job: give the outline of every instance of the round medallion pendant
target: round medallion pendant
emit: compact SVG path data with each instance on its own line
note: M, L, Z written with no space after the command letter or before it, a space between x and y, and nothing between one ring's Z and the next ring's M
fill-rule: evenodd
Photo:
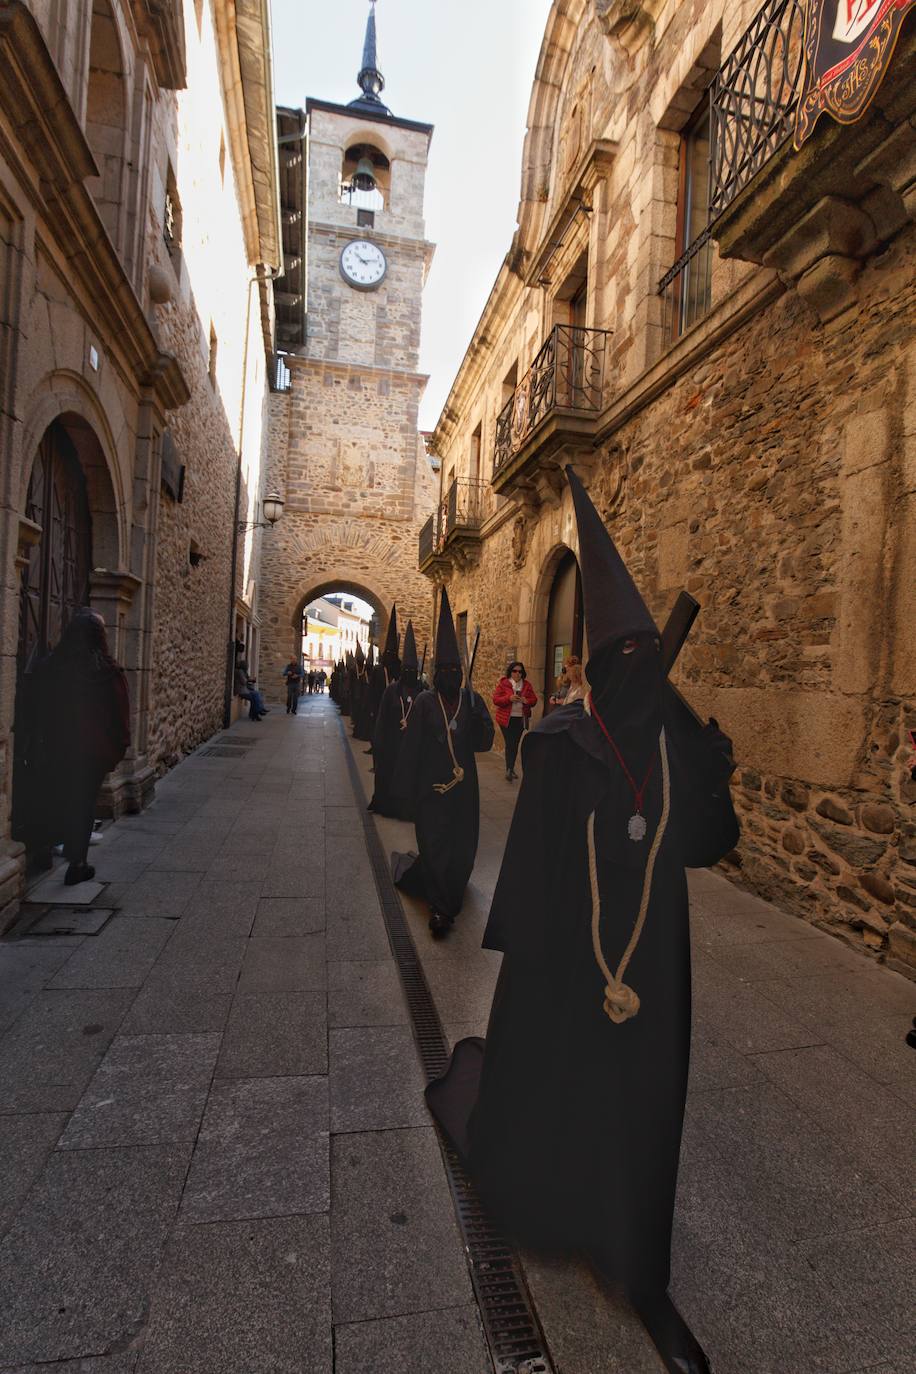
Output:
M629 818L627 829L628 835L630 839L637 842L642 840L646 836L647 826L645 818L640 814L636 813Z

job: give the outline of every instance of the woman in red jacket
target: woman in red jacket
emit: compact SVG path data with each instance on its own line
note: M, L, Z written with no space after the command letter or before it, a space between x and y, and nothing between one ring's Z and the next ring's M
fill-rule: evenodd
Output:
M532 710L539 699L527 679L524 664L517 660L508 665L493 694L492 700L496 708L496 719L502 731L505 743L506 777L510 782L516 779L515 763L523 730L527 728Z

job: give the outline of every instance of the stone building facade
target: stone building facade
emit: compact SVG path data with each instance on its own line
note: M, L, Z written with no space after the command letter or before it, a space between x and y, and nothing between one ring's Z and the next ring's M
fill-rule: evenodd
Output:
M550 14L530 108L518 229L434 434L443 469L440 514L421 539L420 567L483 632L476 682L494 681L509 657L520 656L543 695L562 648L584 646L574 564L575 526L562 469L571 462L583 477L659 622L684 588L703 608L673 677L701 712L715 715L735 741L742 842L727 867L731 878L916 976L916 782L909 731L916 729L916 230L916 33L911 18L873 106L851 127L823 120L799 153L792 150L792 87L760 102L779 132L738 166L727 118L729 92L766 71L792 72L802 6L779 6L785 26L749 30L758 4L557 0Z
M427 379L418 372L422 291L433 251L424 233L423 192L432 127L393 116L380 102L361 98L343 107L312 98L299 121L288 111L280 111L280 128L301 127L306 143L308 201L284 208L287 222L304 213L307 221L305 293L285 289L301 270L302 247L289 247L278 300L303 312L302 342L285 354L289 389L271 399L269 483L286 499L283 520L264 545L265 583L262 684L269 690L300 641L302 612L308 603L327 590L347 589L369 602L379 614L382 635L395 600L402 623L412 617L420 645L429 634L429 588L415 567L416 534L436 502L435 476L418 428L418 408ZM371 163L373 186L361 192L352 183L362 159ZM373 15L363 67L375 80ZM344 275L351 260L358 279Z
M249 530L235 542L235 522L255 521L262 489L273 315L271 273L280 263L279 207L267 0L182 4L175 0L1 0L0 15L0 559L4 574L0 608L0 925L22 891L27 856L10 831L15 782L13 721L17 688L30 661L55 643L73 607L89 602L104 615L113 651L128 671L133 741L125 761L106 783L109 810L137 809L150 798L156 774L219 727L226 707L230 632L250 637L257 615L259 530Z

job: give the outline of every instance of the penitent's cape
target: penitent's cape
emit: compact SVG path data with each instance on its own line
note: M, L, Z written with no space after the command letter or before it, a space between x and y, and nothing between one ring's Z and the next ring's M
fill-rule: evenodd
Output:
M597 1256L607 1272L633 1288L666 1288L690 1036L690 968L686 868L711 865L736 845L738 831L728 792L729 764L714 732L699 732L692 741L668 737L671 783L670 818L656 863L646 924L625 978L641 1002L637 1015L618 1025L604 1013L605 980L593 953L587 819L594 812L603 948L613 970L629 941L641 894L643 870L624 827L631 805L596 724L578 703L555 712L527 735L523 748L524 775L483 945L505 953L485 1041L460 1042L448 1075L428 1090L429 1105L464 1156L486 1205L516 1236L530 1243L582 1248ZM651 780L644 805L650 835L660 819L663 786Z
M413 815L419 856L411 867L397 874L398 885L406 892L428 902L433 910L451 918L459 914L475 860L479 835L479 791L475 752L487 752L492 746L495 727L480 694L463 689L452 742L456 760L464 772L463 780L446 792L436 792L436 784L451 782L454 769L437 691L423 691L414 703L392 781L395 798Z
M712 865L733 848L739 835L727 784L733 768L728 742L717 728L683 720L672 693L652 671L656 629L608 533L574 474L569 474L578 517L588 630L597 683L601 678L617 714L604 720L645 784L641 802L643 836L629 837L636 806L632 787L596 719L580 701L556 711L527 734L521 755L524 774L483 944L504 954L486 1038L460 1041L446 1075L427 1089L429 1106L467 1164L485 1204L517 1238L528 1243L587 1250L606 1273L634 1290L661 1292L666 1288L690 1042L690 953L685 868ZM641 645L630 658L622 656L622 643L635 634ZM628 672L640 670L637 687L628 687ZM643 923L637 924L644 893L648 894Z

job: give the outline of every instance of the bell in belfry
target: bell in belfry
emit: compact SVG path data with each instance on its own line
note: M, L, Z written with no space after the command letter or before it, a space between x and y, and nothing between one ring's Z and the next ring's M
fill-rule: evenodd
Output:
M369 157L365 155L359 159L356 170L352 179L352 185L355 190L362 191L373 191L376 186L376 181L373 163Z

